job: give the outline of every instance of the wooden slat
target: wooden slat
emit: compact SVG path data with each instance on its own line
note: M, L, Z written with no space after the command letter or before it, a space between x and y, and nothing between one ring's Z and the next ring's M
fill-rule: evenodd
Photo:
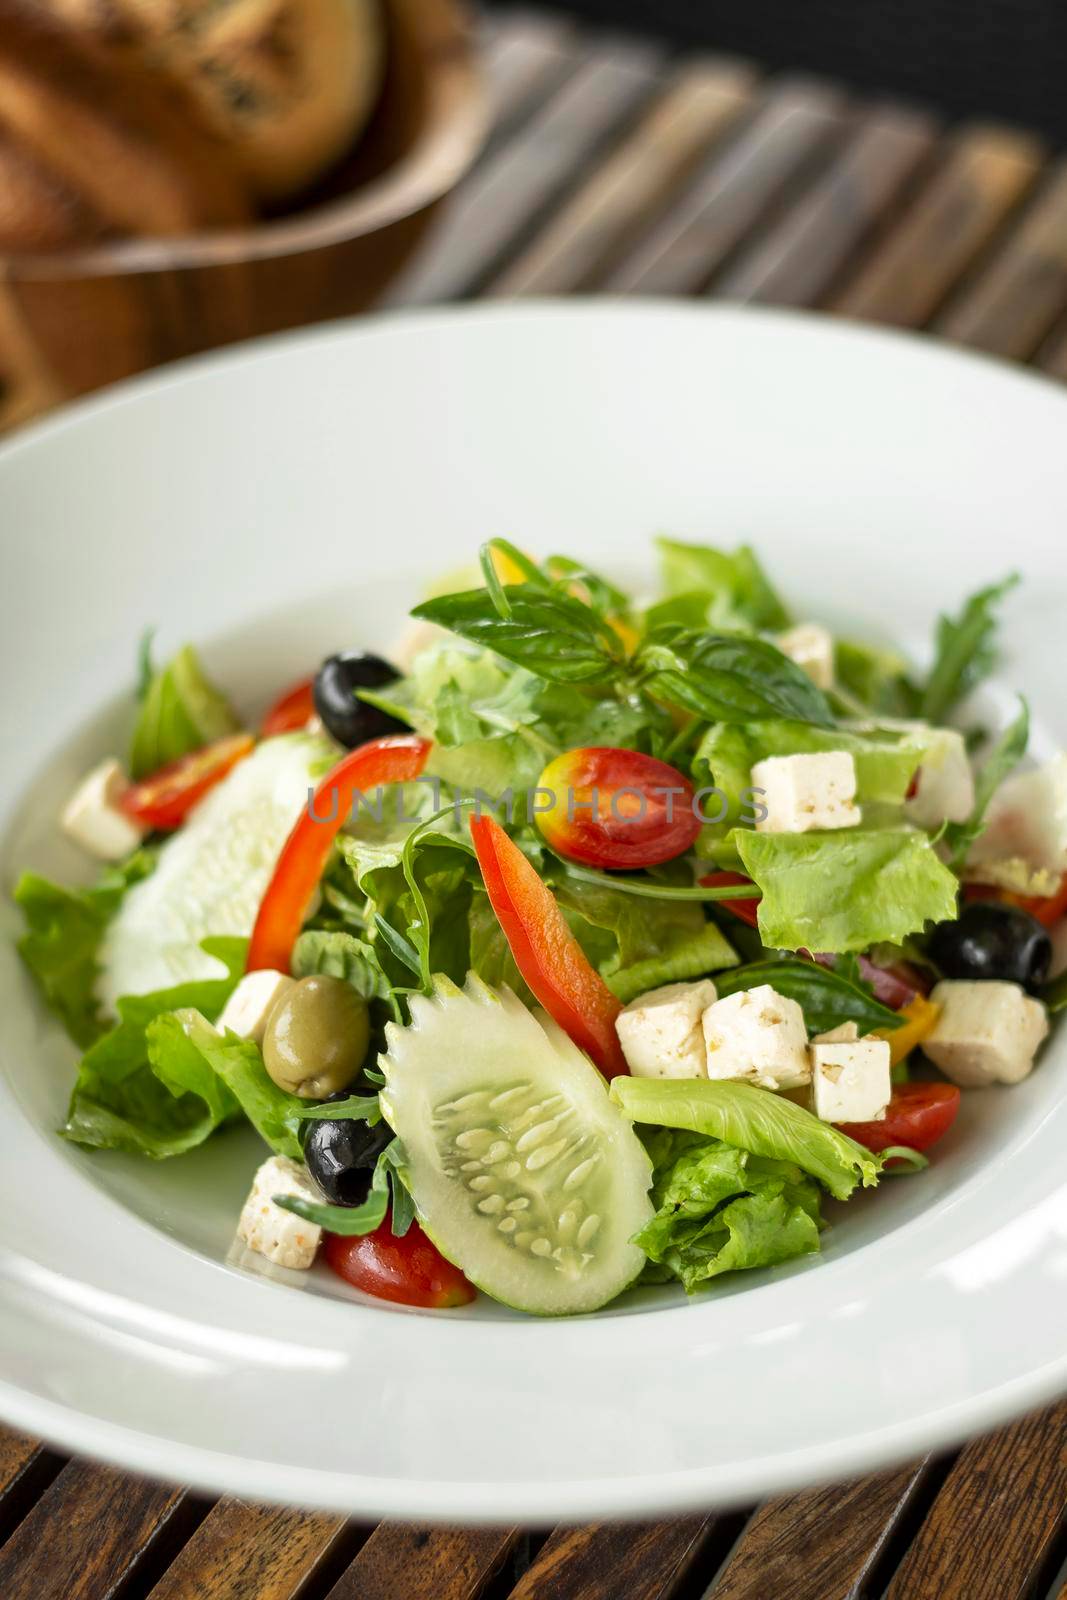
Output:
M555 1531L513 1591L510 1600L623 1600L667 1600L695 1561L715 1524L715 1519L707 1516L625 1526L595 1525Z
M375 1530L348 1569L329 1592L329 1600L432 1600L476 1600L505 1563L521 1537L519 1529L470 1529L426 1528L405 1524L383 1523Z
M1055 334L1039 357L1041 367L1051 376L1067 381L1067 327Z
M594 154L621 130L655 89L661 56L652 46L617 45L594 49L586 62L520 131L480 165L456 194L418 263L391 296L391 303L426 303L467 295L504 268L506 259L577 180Z
M651 235L605 278L605 288L647 293L685 293L700 290L738 244L766 214L790 183L845 126L842 96L830 86L795 77L772 84L751 121L722 152L715 155Z
M151 1600L263 1600L294 1600L304 1586L310 1583L333 1552L346 1526L345 1518L248 1503L228 1497L214 1507L151 1592Z
M180 1517L186 1490L128 1476L118 1471L79 1460L67 1464L0 1551L0 1595L5 1600L110 1600Z
M842 1485L781 1497L763 1504L749 1522L711 1596L711 1600L844 1600L853 1600L867 1592L865 1585L888 1541L904 1517L929 1467L925 1460L904 1469Z
M588 180L527 249L489 288L493 294L558 293L592 287L603 269L638 238L646 225L665 209L670 199L701 157L747 104L756 76L752 67L731 61L687 64L626 140Z
M490 133L487 149L492 149L511 133L533 108L556 88L568 70L577 65L580 59L573 28L561 18L519 11L488 19L490 34L484 57L489 99Z
M1032 184L1041 164L1039 143L1025 134L999 128L977 127L966 130L953 142L942 170L933 178L888 237L874 247L868 261L834 301L834 308L845 314L906 326L922 326L932 317L965 271L970 268Z
M715 285L716 294L739 300L803 306L818 304L877 223L881 221L934 147L937 126L932 118L905 108L878 105L863 111L855 132L824 175L762 240L742 254Z
M0 1544L4 1540L58 1468L57 1459L36 1440L0 1426Z
M1067 307L1067 163L1059 162L1044 178L1041 192L988 269L933 326L938 334L1000 355L1024 360L1032 356Z
M1029 1595L1067 1510L1067 1402L1050 1410L1023 1420L990 1437L977 1440L964 1448L887 1591L887 1600L1020 1600Z

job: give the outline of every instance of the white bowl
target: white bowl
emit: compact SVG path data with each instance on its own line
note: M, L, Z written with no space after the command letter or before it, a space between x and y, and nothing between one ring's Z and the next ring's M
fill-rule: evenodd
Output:
M5 887L23 866L85 879L85 866L55 833L54 812L74 777L122 736L139 630L158 623L161 649L192 637L248 715L332 649L387 643L420 585L499 533L542 553L563 549L614 569L647 570L650 533L756 544L800 613L921 648L938 609L1016 566L1028 580L1009 608L1003 681L1030 694L1044 751L1063 743L1067 397L1051 384L917 340L796 316L679 305L602 303L452 311L381 320L255 345L114 391L12 442L0 453L5 579L2 869ZM722 1285L689 1303L673 1293L633 1295L614 1312L562 1323L522 1319L484 1301L464 1312L420 1314L371 1302L316 1274L304 1293L226 1262L234 1219L257 1154L253 1136L226 1135L192 1155L161 1165L76 1150L57 1139L75 1053L38 1003L10 945L18 920L5 903L0 951L0 1415L67 1448L221 1490L383 1516L480 1521L623 1516L746 1500L812 1479L851 1475L950 1441L1065 1390L1067 1050L1055 1039L1031 1080L1012 1090L973 1093L929 1173L890 1184L837 1212L822 1257Z

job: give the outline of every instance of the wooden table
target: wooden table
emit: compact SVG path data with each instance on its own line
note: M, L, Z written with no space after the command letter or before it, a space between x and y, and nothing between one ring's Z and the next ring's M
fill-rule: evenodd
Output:
M948 128L927 110L855 98L841 85L790 75L767 78L749 62L671 57L662 47L586 34L537 14L503 14L489 32L488 53L497 123L486 153L392 303L596 291L701 295L804 306L916 328L1067 376L1067 165L1025 131L981 125ZM627 1526L461 1531L350 1523L341 1518L203 1497L53 1454L33 1441L0 1431L0 1600L567 1600L847 1600L1067 1600L1067 1403L951 1453L853 1483L783 1497L744 1512Z

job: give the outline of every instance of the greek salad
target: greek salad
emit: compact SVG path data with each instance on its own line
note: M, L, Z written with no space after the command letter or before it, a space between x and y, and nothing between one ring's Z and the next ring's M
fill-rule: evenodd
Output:
M1027 769L1027 706L998 735L966 724L966 696L994 665L997 610L1015 578L984 588L939 621L930 668L920 675L899 654L790 615L754 553L659 539L660 594L638 599L572 558L534 559L502 539L416 608L389 661L359 648L329 656L250 728L187 646L162 666L143 645L129 750L90 771L62 811L62 829L104 867L92 888L66 888L28 871L14 890L26 922L19 950L41 993L82 1052L62 1136L84 1147L172 1160L248 1121L268 1148L236 1225L242 1246L295 1273L324 1264L368 1295L415 1306L457 1306L481 1292L531 1314L589 1313L640 1281L706 1292L717 1278L819 1252L825 1204L926 1166L967 1091L1025 1079L1067 990L1067 755Z

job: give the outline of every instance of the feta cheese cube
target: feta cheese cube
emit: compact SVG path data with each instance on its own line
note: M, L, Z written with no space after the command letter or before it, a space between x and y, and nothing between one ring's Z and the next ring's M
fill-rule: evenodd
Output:
M274 1195L293 1195L315 1203L322 1203L322 1197L301 1165L289 1158L274 1156L262 1164L258 1170L238 1223L238 1237L250 1248L277 1265L303 1271L312 1265L321 1239L321 1228L304 1220L274 1203Z
M119 861L137 849L146 832L119 808L119 800L130 784L120 764L114 757L101 763L88 774L71 797L61 814L60 825L70 838L89 853L104 861Z
M237 984L217 1020L216 1027L221 1034L228 1030L262 1045L267 1020L271 1010L278 999L294 985L294 979L281 972L270 968L245 974Z
M904 811L908 820L923 828L937 828L945 821L964 822L972 815L975 802L974 778L963 735L958 730L935 728L926 731L929 741L916 775L916 789L914 795L906 801Z
M827 629L815 623L804 623L796 626L778 635L776 641L778 648L808 675L818 688L826 690L832 687L834 680L834 649L832 636Z
M812 1041L812 1045L821 1044L852 1043L860 1038L857 1022L850 1020L839 1025L833 1029L814 1036Z
M984 831L972 847L967 860L968 869L1012 858L1021 858L1032 869L1060 876L1067 868L1067 753L1063 753L1041 768L1010 777L997 790L990 804Z
M751 784L766 811L766 816L755 823L758 832L804 832L819 829L837 829L859 825L862 812L853 804L856 791L856 771L852 754L844 750L766 758L751 769Z
M704 979L694 982L680 982L659 987L637 998L624 1008L616 1020L616 1030L631 1074L635 1076L678 1078L707 1076L707 1062L701 1020L704 1011L716 1001L717 991L712 980Z
M889 1041L865 1038L846 1042L813 1042L811 1049L812 1067L813 1110L820 1119L831 1123L883 1121L891 1095L891 1055Z
M710 1079L738 1079L772 1089L796 1088L809 1083L811 1075L806 1026L800 1004L779 994L769 985L760 985L716 1001L703 1012L702 1025L707 1055L706 1072Z
M980 1087L995 1083L1018 1083L1031 1072L1037 1049L1050 1031L1045 1007L1012 982L945 980L936 985L930 999L943 1008L932 1033L922 1042L923 1051L951 1080L962 1087Z

